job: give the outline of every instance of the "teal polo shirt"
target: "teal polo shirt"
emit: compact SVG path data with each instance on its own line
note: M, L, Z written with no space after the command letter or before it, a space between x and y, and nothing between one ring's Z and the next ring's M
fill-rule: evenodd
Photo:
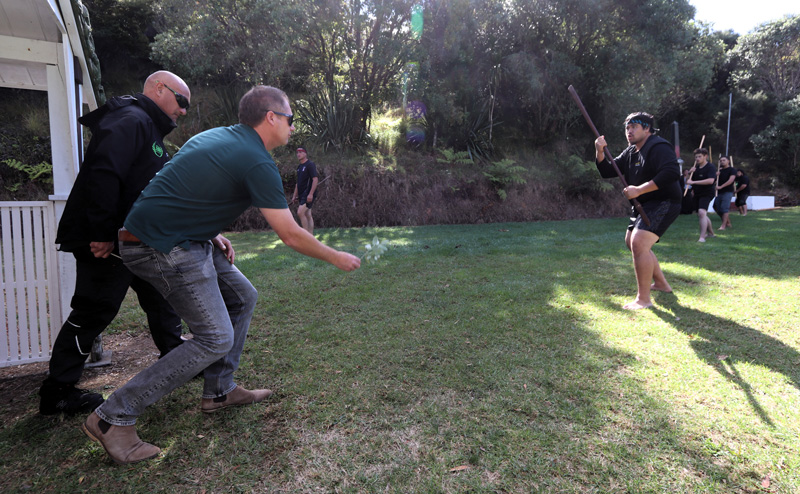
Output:
M166 253L176 246L187 247L190 241L205 241L214 237L235 220L251 205L259 208L288 209L281 177L274 160L253 128L242 124L232 126L215 128L193 136L152 180L145 188L133 206L124 223L126 228L149 246Z

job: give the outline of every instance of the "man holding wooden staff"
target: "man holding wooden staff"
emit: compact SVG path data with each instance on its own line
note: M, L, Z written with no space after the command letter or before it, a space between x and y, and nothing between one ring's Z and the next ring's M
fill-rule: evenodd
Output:
M716 195L714 194L716 175L716 169L713 164L708 161L708 150L702 147L694 150L695 162L691 172L690 178L686 184L691 185L694 193L694 209L697 211L699 219L700 235L698 242L705 242L707 236L711 237L715 236L712 223L708 215L708 209L709 205Z
M632 254L637 286L637 297L622 308L629 310L643 309L653 305L650 296L652 290L668 292L672 290L661 269L652 248L681 212L682 193L679 181L681 171L672 145L664 139L655 135L654 118L649 113L637 112L629 115L624 122L627 140L630 146L615 160L621 172L625 175L628 185L622 192L628 200L638 199L650 222L648 227L633 206L624 242ZM603 178L616 177L616 172L603 153L607 145L604 135L595 140L597 168Z
M719 228L720 231L732 227L729 216L730 206L734 193L734 183L736 176L736 171L732 166L729 157L725 156L721 156L719 160L719 169L717 173L716 187L717 193L714 203L714 210L720 216L722 224Z

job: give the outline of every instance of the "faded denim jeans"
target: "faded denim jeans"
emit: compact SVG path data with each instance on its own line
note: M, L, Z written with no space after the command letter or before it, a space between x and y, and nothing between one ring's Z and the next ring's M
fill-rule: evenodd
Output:
M175 311L188 325L193 336L137 375L111 395L96 411L103 420L117 426L133 425L145 408L159 400L204 370L203 398L213 398L225 395L236 387L232 377L238 366L257 298L257 292L247 278L227 260L222 252L207 242L191 242L188 250L177 246L166 255L144 244L123 242L120 249L125 265L131 272L153 285L171 305Z

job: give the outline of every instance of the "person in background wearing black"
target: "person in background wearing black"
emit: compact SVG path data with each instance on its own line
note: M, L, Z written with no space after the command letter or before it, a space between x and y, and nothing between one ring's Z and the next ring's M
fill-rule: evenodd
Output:
M315 198L316 189L319 182L318 175L315 163L308 159L307 151L301 147L296 150L296 155L299 162L297 169L297 182L290 202L293 203L299 199L298 215L302 227L307 231L313 235L314 226L314 222L311 209L313 205Z
M689 178L690 169L686 168L688 169L684 169L682 175L680 179L680 184L681 188L684 192L682 203L682 207L681 214L692 214L694 211L694 195L691 186L686 184L686 182Z
M690 170L691 179L687 180L687 184L692 186L694 195L694 209L697 211L699 219L700 235L698 242L705 242L707 237L714 237L713 226L707 212L710 204L714 197L714 185L716 178L716 169L713 164L708 161L708 151L704 148L699 148L694 150L695 160L694 166Z
M747 199L750 194L749 179L741 168L736 171L736 177L735 181L736 187L736 201L735 203L738 208L741 215L746 217L747 213Z
M650 222L649 226L645 224L641 215L632 207L630 220L624 241L632 254L637 287L636 299L622 307L628 310L644 309L653 305L650 296L652 290L668 292L672 290L663 273L652 249L681 212L682 191L679 184L681 172L673 146L666 140L655 135L654 120L652 115L642 112L629 114L624 123L627 140L630 146L615 160L629 185L622 191L627 199L638 199ZM605 158L604 151L607 145L604 135L595 140L597 168L603 178L616 177L616 172L611 163Z
M71 252L76 260L76 285L71 304L72 310L55 341L49 365L49 374L40 388L40 413L46 415L88 413L104 402L102 395L76 388L94 340L115 318L130 286L136 292L141 306L145 312L153 339L162 356L181 343L181 320L164 299L151 285L130 273L121 260L116 242L117 233L132 205L142 190L169 159L163 140L176 126L177 119L187 113L191 95L186 83L172 72L159 71L150 75L144 83L143 92L132 96L113 97L101 107L79 119L81 124L91 129L92 137L78 175L71 191L58 227L56 241L62 251Z
M732 226L729 217L730 205L732 201L734 192L735 169L730 164L729 158L725 156L721 156L719 162L718 178L716 182L717 197L714 202L714 210L720 216L722 224L719 228L721 231Z

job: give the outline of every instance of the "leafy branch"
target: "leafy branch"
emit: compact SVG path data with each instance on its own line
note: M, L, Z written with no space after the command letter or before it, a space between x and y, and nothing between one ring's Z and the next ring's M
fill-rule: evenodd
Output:
M378 261L381 256L388 250L390 243L385 240L379 240L376 235L371 242L366 244L359 250L363 250L365 252L359 257L369 263Z

